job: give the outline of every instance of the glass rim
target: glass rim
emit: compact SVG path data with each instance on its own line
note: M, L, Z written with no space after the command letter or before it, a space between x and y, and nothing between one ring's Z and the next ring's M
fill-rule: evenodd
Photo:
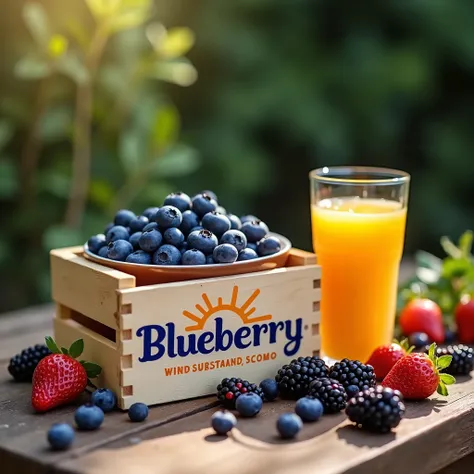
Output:
M409 182L411 177L408 173L400 170L380 167L360 166L334 166L332 167L323 167L310 171L309 176L310 180L315 180L322 183L329 184L342 184L365 185L400 185ZM367 175L363 178L357 178L358 173ZM370 178L371 173L375 178Z

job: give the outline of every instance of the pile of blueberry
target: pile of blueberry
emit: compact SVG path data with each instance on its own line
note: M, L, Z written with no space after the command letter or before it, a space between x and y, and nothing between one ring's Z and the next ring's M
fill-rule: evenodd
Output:
M107 226L104 233L90 237L87 244L89 251L104 258L138 264L163 265L189 265L226 264L268 256L281 251L281 241L276 237L268 234L269 230L266 224L253 215L239 217L229 213L218 204L216 195L210 191L205 191L196 195L192 198L182 192L173 193L167 196L162 207L149 207L139 216L129 210L119 210L114 217L114 222Z

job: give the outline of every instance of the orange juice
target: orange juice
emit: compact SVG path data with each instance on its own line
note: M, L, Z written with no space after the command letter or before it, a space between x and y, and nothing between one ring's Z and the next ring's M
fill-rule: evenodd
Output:
M322 351L325 356L335 359L350 358L366 362L373 350L379 345L388 343L392 340L395 312L399 265L403 251L406 217L406 209L402 209L399 202L381 199L371 199L351 197L324 199L312 207L313 245L322 269L321 327Z

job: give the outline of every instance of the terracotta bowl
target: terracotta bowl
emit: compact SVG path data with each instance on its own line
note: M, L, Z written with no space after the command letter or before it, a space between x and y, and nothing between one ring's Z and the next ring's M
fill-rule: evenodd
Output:
M282 245L280 252L269 256L230 264L215 264L187 266L181 265L168 266L138 264L116 261L100 257L88 250L87 243L84 247L84 256L90 260L108 267L116 269L128 274L135 276L137 281L137 286L190 280L234 275L269 270L285 266L291 247L291 242L285 237L275 233L268 233L279 239Z

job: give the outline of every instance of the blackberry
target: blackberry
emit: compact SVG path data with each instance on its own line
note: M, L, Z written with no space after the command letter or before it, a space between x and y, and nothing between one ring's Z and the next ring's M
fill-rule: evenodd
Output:
M40 360L52 353L44 344L37 344L37 345L24 349L21 353L16 355L11 359L8 367L8 371L17 382L27 382L32 380L33 373Z
M398 390L394 390L380 386L365 390L358 395L350 400L346 409L346 413L349 419L361 428L370 431L382 433L387 433L397 426L400 422L405 412L405 407L403 403L403 396Z
M324 409L324 413L338 413L346 407L347 399L347 395L343 385L336 380L328 378L318 378L320 379L313 380L310 385L308 397L311 398L317 398L322 404Z
M293 399L298 399L307 395L310 383L317 378L328 377L329 368L323 360L317 357L300 357L291 361L290 364L285 365L280 369L275 377L282 398Z
M265 401L263 390L255 384L239 378L224 378L217 387L217 398L226 408L235 409L235 404L236 400L241 394L253 392L262 398L262 401Z
M451 364L446 368L441 371L453 375L468 375L474 368L474 349L462 344L457 345L449 345L446 347L437 347L437 356L450 355L452 356ZM425 347L425 352L428 353L429 349L429 345Z
M376 385L376 379L373 367L370 365L366 365L357 360L342 359L341 361L333 365L329 371L329 378L339 381L344 387L346 389L351 386L357 386L361 390L365 390Z

